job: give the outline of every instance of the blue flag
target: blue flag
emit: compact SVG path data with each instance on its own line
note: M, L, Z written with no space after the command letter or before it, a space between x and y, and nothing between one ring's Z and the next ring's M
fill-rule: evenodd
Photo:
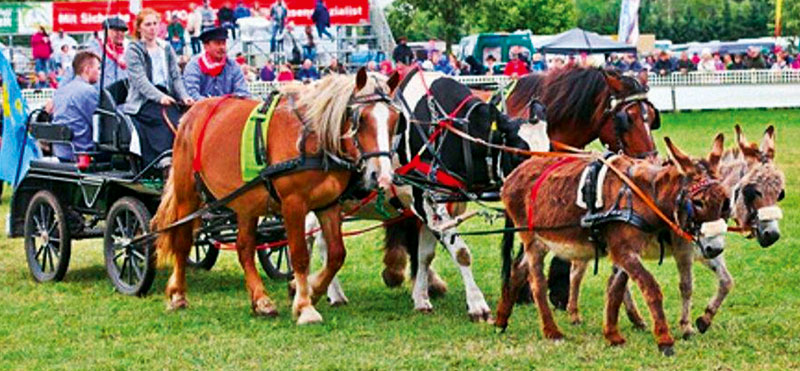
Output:
M0 179L13 184L21 180L27 171L31 159L41 157L41 153L34 140L25 130L28 111L27 104L23 98L13 70L8 60L0 52L0 72L2 76L2 94L3 124L2 141L0 145ZM22 152L22 161L20 166L20 156Z

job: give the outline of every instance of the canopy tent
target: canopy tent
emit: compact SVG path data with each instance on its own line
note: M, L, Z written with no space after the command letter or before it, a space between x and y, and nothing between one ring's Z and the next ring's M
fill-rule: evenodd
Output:
M545 53L564 54L570 54L586 52L590 54L597 53L612 53L617 52L632 53L636 53L636 47L625 43L617 42L593 32L589 32L579 28L575 28L557 35L552 38L539 47L540 51Z

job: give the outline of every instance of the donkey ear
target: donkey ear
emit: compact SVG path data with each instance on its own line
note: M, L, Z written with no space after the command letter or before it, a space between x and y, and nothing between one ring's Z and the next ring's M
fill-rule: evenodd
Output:
M361 67L357 72L356 77L356 83L355 92L357 92L364 88L367 82L368 77L367 75L367 71L365 67Z
M675 161L674 162L680 173L684 175L688 174L693 168L692 162L689 156L675 146L669 137L665 137L664 140L667 146L668 150L672 157Z
M764 155L771 160L774 160L775 150L775 131L774 126L770 125L765 131L764 136L761 143L760 150Z
M758 150L755 146L750 144L745 137L740 126L738 123L735 127L737 145L748 162L758 160L759 156Z
M393 72L388 81L387 84L390 90L390 95L394 93L394 91L398 86L400 82L400 74L396 71L394 72Z
M708 161L712 169L716 169L718 165L724 150L724 135L720 132L715 138L712 145L712 149L708 156Z

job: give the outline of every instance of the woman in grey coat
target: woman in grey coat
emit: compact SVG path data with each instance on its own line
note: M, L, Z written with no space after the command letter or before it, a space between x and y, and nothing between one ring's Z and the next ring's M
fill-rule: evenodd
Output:
M139 132L143 160L148 164L165 151L172 148L174 137L183 107L192 105L195 101L187 94L177 62L177 55L169 44L157 38L157 34L160 15L151 8L144 8L137 16L135 24L135 34L137 41L131 44L125 54L129 74L130 88L123 111L131 116ZM169 122L163 119L165 115L169 118Z

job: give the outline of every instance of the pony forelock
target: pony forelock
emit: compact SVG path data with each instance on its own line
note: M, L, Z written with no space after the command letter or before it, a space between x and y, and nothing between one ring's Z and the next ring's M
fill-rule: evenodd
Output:
M309 125L310 129L318 135L320 147L323 151L341 155L342 151L341 141L343 134L343 127L347 119L346 114L350 99L355 95L359 96L373 93L380 87L384 92L389 92L386 82L386 77L370 74L366 84L359 92L355 92L356 82L355 76L334 74L324 78L308 89L304 89L301 93L299 104L304 110L303 118Z

